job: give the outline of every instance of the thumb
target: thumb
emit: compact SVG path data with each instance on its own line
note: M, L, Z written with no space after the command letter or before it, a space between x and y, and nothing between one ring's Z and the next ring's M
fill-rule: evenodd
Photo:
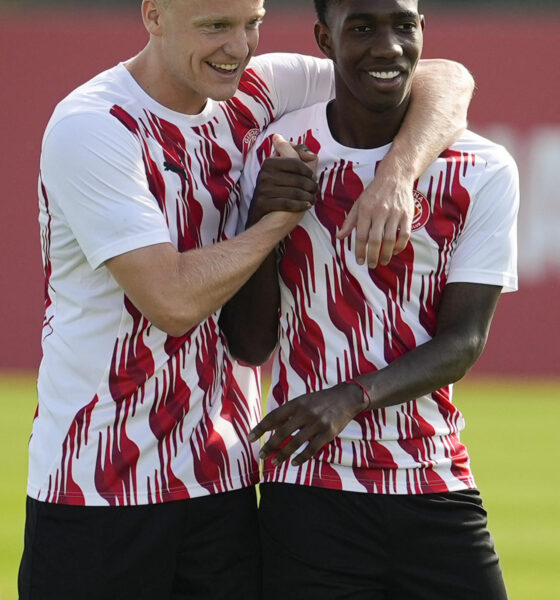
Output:
M316 175L318 166L318 155L309 150L305 144L300 144L295 146L295 148L298 153L300 159L310 168L314 175Z
M310 163L318 160L318 156L314 153L304 144L299 144L294 146L295 149L298 153L299 158L306 163Z
M280 157L289 158L295 158L300 159L300 155L290 142L287 141L282 135L278 134L274 134L272 140L275 149L277 153Z

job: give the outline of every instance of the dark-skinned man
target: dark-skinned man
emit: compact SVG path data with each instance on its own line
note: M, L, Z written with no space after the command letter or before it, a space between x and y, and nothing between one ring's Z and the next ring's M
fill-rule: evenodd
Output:
M316 0L318 47L335 63L336 99L285 116L260 137L243 175L244 197L253 199L249 218L257 220L272 199L290 195L290 171L285 158L273 156L281 134L293 145L303 144L318 157L315 176L319 190L312 208L221 316L235 354L254 363L265 359L276 345L269 413L253 431L252 440L272 431L260 453L265 460L260 514L264 557L264 592L266 598L431 600L506 599L506 590L465 446L459 441L464 419L452 401L452 385L468 371L483 350L500 293L516 289L516 221L518 206L518 169L505 149L468 131L425 170L415 185L416 212L409 246L388 264L369 269L354 260L355 236L348 240L339 235L344 220L386 154L408 110L412 78L422 51L424 23L416 0ZM299 147L292 154L310 159Z

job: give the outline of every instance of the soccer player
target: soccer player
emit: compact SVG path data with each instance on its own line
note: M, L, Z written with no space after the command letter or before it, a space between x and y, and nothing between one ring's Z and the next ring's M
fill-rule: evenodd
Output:
M265 463L260 505L265 598L386 600L502 600L507 598L499 563L487 526L487 520L460 435L465 422L452 401L452 384L466 373L482 352L500 293L516 289L516 220L518 208L518 177L515 162L503 147L468 131L427 168L415 184L416 211L409 245L389 262L374 269L358 264L353 253L356 238L336 236L350 210L384 159L410 105L411 83L423 46L424 17L419 14L417 0L315 0L318 18L315 30L318 46L335 64L336 99L288 114L267 128L251 152L241 181L244 198L253 198L251 218L266 212L268 199L290 194L284 186L290 171L285 158L275 158L273 149L287 146L277 134L296 144L303 144L317 155L318 194L314 206L227 309L228 313L241 298L251 313L244 316L237 305L236 326L231 328L232 348L239 358L264 360L280 335L274 361L269 413L253 431L251 440L272 432L261 450ZM279 289L275 268L278 259Z
M259 389L254 371L232 360L218 325L219 310L298 221L301 214L273 213L237 238L239 179L243 160L262 128L283 113L332 96L332 66L328 61L289 55L264 56L248 64L255 50L264 9L262 0L143 0L142 15L150 40L137 56L101 74L74 91L57 106L44 134L40 170L40 220L45 273L46 304L42 338L43 354L38 383L39 404L31 438L25 547L19 578L20 599L75 599L255 598L259 587L257 522L254 484L258 481L257 455L247 436L260 417ZM413 169L438 153L463 125L471 89L464 70L448 63L428 64L419 82L415 116L403 130L404 146L387 162L390 183L405 165ZM374 210L393 200L377 197L384 188L373 190L357 220L376 240ZM398 208L379 217L389 230L389 245L395 244L402 211ZM302 197L312 203L316 184L304 172L294 185L309 188ZM431 116L433 108L445 115L441 132ZM402 203L405 186L396 186Z

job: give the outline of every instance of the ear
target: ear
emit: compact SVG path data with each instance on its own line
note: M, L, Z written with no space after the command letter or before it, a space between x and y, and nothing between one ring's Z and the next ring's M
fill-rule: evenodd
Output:
M319 21L315 22L314 30L315 38L318 46L324 55L334 61L334 53L332 48L331 39L331 35L330 30L327 25L324 24Z
M425 17L424 15L420 15L420 23L422 31L424 31L425 27Z
M143 0L141 9L143 22L146 29L151 35L160 36L162 31L161 21L162 9L158 0Z

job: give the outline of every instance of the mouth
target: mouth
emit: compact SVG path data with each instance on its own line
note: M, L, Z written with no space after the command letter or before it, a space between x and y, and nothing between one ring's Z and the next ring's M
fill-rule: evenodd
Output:
M395 79L401 75L401 71L395 70L389 71L369 71L369 75L375 79L386 81L390 81Z
M383 91L390 92L395 91L403 85L406 79L406 72L400 69L392 68L387 68L383 69L372 69L368 70L368 74L371 79L379 91Z
M210 67L217 72L224 75L232 75L237 74L241 66L241 63L224 63L206 62Z

